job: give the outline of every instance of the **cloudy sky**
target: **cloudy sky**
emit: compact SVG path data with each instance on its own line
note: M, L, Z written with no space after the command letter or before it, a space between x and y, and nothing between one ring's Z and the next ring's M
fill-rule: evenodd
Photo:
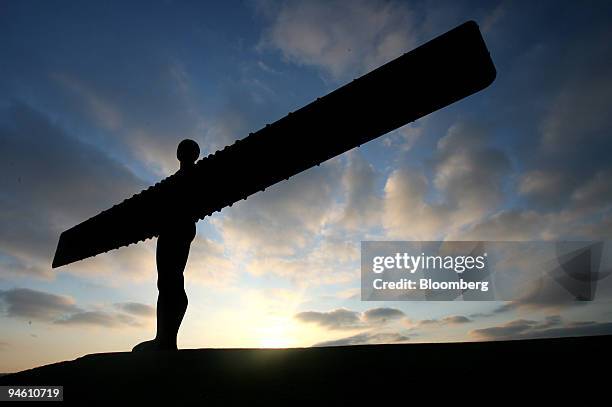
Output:
M480 1L312 1L214 3L167 1L93 3L26 1L0 1L0 371L13 371L96 352L123 351L154 335L155 240L54 270L50 266L59 233L177 170L175 150L180 139L193 138L206 155L469 19L478 21L498 71L497 81L486 90L306 172L200 222L185 274L190 304L179 339L180 347L277 347L375 343L466 341L612 333L611 289L601 289L593 303L469 302L360 302L359 249L361 240L420 240L427 239L528 240L609 239L612 229L612 151L610 107L612 92L612 7L602 1L581 5L576 2Z

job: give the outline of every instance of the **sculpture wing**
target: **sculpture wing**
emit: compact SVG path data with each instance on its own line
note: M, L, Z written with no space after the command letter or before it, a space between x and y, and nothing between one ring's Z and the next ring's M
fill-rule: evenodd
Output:
M62 233L56 251L52 267L57 267L111 250L157 236L164 225L178 215L188 217L195 221L264 189L406 124L453 103L485 88L495 80L496 71L476 22L467 22L359 78L227 147L198 161L192 170L175 174L142 192Z

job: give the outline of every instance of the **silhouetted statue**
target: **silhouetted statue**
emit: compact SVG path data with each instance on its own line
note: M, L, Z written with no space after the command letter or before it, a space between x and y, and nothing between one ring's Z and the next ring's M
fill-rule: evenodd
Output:
M134 347L132 351L165 350L177 350L177 334L188 304L188 299L184 287L184 271L188 258L191 243L196 235L196 229L195 222L177 211L177 213L168 214L169 220L160 233L157 242L156 258L158 275L157 286L159 291L157 305L157 334L155 339L143 342ZM180 173L192 168L200 153L199 146L195 141L187 139L180 142L177 151L177 157L180 162Z
M158 236L157 261L159 279L158 330L156 339L139 345L134 349L175 349L177 332L186 308L187 301L183 286L183 272L194 233L194 222L317 165L486 88L495 80L496 71L477 24L472 21L461 25L276 121L195 163L199 153L196 142L186 141L180 144L178 154L182 169L158 183L65 231L61 234L52 264L54 268Z

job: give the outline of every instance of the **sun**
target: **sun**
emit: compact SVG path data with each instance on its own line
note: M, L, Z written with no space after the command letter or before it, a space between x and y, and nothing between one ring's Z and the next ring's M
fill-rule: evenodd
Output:
M260 347L263 348L286 348L290 347L291 341L285 338L281 338L272 337L268 338L261 338L260 341Z
M278 323L264 327L259 330L259 346L262 348L284 348L291 347L293 340L289 336L287 332L287 328L286 324Z

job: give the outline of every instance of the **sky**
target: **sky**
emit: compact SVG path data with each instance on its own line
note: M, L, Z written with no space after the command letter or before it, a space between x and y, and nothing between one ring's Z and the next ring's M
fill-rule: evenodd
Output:
M609 2L515 1L293 1L193 2L171 1L124 2L0 1L0 372L10 372L99 352L126 351L155 334L154 304L156 299L155 240L148 241L53 270L50 265L60 233L178 170L175 147L184 137L196 140L205 156L468 20L478 22L497 69L497 80L487 89L307 171L199 222L185 274L190 304L179 337L179 347L299 347L352 344L472 341L612 333L612 279L602 280L595 301L536 304L526 298L508 302L360 302L360 242L366 240L608 240L612 230L611 100L612 92L612 7Z

